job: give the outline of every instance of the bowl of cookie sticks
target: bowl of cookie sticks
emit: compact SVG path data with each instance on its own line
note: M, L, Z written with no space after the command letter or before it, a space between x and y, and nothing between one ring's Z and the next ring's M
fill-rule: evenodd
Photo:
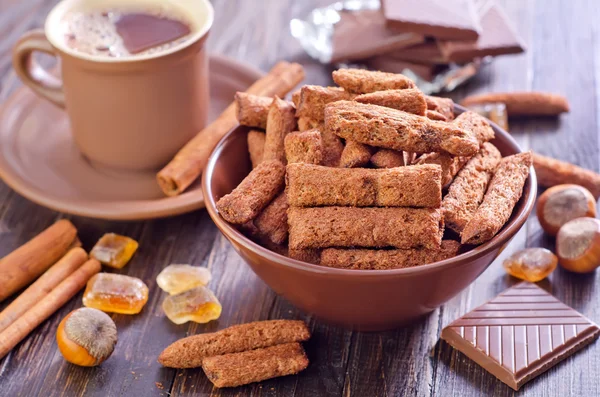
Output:
M328 322L349 328L368 331L391 329L413 321L434 310L473 282L492 262L524 224L534 205L537 188L530 152L524 152L507 132L475 113L454 104L451 100L424 95L404 75L349 69L332 72L337 87L303 86L289 101L238 93L235 98L240 126L227 134L215 149L204 172L202 185L207 209L214 223L258 276L274 290L297 307Z

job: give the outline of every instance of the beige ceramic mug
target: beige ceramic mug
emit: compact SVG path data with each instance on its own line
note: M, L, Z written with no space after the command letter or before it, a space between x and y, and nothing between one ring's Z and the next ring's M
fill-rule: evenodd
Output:
M208 0L64 0L51 11L46 20L44 31L39 30L26 33L13 47L13 65L20 78L38 94L66 110L76 144L84 155L95 164L123 170L145 170L156 169L167 163L178 150L205 125L208 109L208 67L205 42L213 20L213 10ZM164 51L153 54L118 58L90 55L76 51L66 45L61 23L66 12L96 8L117 9L124 6L140 7L156 5L158 1L161 7L174 7L192 24L190 38ZM34 61L33 54L36 50L60 57L61 78L56 78Z

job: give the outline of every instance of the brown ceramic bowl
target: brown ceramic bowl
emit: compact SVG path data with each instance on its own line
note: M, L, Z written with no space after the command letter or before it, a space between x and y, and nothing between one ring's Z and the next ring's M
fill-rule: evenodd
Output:
M204 172L202 186L208 212L217 226L255 273L276 292L304 311L328 322L350 328L368 331L386 330L408 323L432 311L460 292L472 282L487 268L523 225L528 217L534 205L537 189L535 173L532 169L524 188L523 194L507 224L492 240L456 257L431 264L410 268L391 270L351 270L323 267L298 261L275 253L253 242L218 215L215 204L220 197L231 192L248 173L251 167L247 150L246 129L241 127L233 130L225 136L215 149ZM508 133L493 125L496 135L494 142L504 156L518 153L522 151L515 141ZM457 112L462 113L463 109L457 106Z

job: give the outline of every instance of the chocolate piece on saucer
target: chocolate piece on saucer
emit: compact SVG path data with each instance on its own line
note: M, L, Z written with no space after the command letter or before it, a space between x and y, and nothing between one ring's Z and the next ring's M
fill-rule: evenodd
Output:
M381 4L388 27L397 31L417 33L442 39L463 40L475 40L480 35L481 29L472 0L382 0Z
M340 20L335 25L332 40L332 53L331 62L362 59L407 47L425 41L423 35L412 33L400 33L391 31L385 27L385 19L380 10L362 10L360 11L340 11Z
M442 332L441 338L473 360L510 387L517 390L525 383L592 342L600 335L600 328L594 323L575 310L564 304L544 290L532 283L522 282L505 291L492 300L468 313L446 327Z
M467 62L477 57L492 56L521 53L525 51L525 45L501 7L496 4L492 1L487 1L481 5L478 11L482 28L482 32L477 40L465 41L452 41L444 40L439 42L439 46L443 56L452 62Z

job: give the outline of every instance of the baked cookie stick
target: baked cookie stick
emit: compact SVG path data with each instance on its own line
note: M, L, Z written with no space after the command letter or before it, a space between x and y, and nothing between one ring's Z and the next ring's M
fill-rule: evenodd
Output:
M454 120L454 102L451 100L453 99L430 96L426 96L427 109L438 113L442 115L449 121Z
M369 207L421 207L438 208L441 202L440 167L436 165L424 165L410 166L386 169L355 169L333 168L300 163L287 165L287 195L290 206L301 207L340 206Z
M316 249L289 249L288 254L290 258L294 259L308 263L315 264L319 264L320 262L321 251Z
M265 129L267 124L267 119L269 108L274 98L254 95L242 92L237 92L235 95L235 101L237 109L237 116L238 122L242 125L256 128Z
M341 207L320 207L310 208L290 207L288 211L289 237L289 249L325 248L330 247L372 247L417 248L421 247L435 249L440 247L443 223L439 209L421 208L369 208Z
M300 163L321 164L323 159L323 146L320 132L316 129L306 131L289 133L285 138L284 144L287 162L288 164L302 162Z
M374 146L419 153L439 152L444 151L457 156L471 156L479 151L479 143L473 136L470 131L464 130L453 124L430 120L428 118L380 106L348 101L338 101L325 106L325 130L330 131L343 138Z
M494 131L488 121L480 115L471 111L466 111L459 115L453 122L456 126L471 133L474 138L478 141L480 145L493 139L495 135Z
M461 234L461 244L480 244L488 241L495 236L509 219L515 206L522 194L523 187L528 176L532 161L531 151L503 158L490 182L489 186L480 206L465 226Z
M545 187L551 187L556 185L569 183L579 185L585 187L592 193L597 201L600 196L600 174L595 172L575 165L567 162L533 153L533 163L539 185Z
M180 339L169 346L159 355L158 362L166 367L177 368L192 368L201 366L203 358L214 356L250 350L288 343L307 341L310 337L310 332L306 325L303 321L287 320L270 320L268 321L260 321L232 326L216 332L195 335Z
M288 204L286 194L285 192L281 192L256 218L253 222L260 236L268 239L275 244L282 244L287 240L288 234L287 214Z
M499 102L505 104L509 116L519 116L538 115L553 116L565 112L569 112L569 105L567 99L562 96L554 94L541 92L512 92L508 93L492 93L469 96L460 103L464 106L468 106Z
M324 109L326 104L341 100L350 100L355 96L347 92L342 88L338 87L325 87L314 85L306 85L301 88L299 101L296 112L296 117L305 117L318 122L322 122L324 118Z
M497 148L490 143L484 143L480 152L469 160L467 164L462 168L450 186L447 193L442 202L442 211L446 227L451 229L460 234L483 200L488 184L498 165L501 159L501 155Z
M327 248L322 251L320 264L324 266L339 268L358 270L386 270L418 266L436 262L453 257L457 255L461 246L459 242L451 240L442 240L440 249L393 249L389 250L385 249L381 250L363 249L349 249Z
M226 221L235 224L243 224L255 218L273 199L284 187L285 166L280 161L274 160L268 160L261 163L246 176L246 177L231 193L224 196L217 202L216 206L219 213Z
M309 362L302 346L298 343L289 343L248 351L205 358L202 362L202 367L208 379L218 388L240 386L277 377L295 374L303 370L308 366Z
M424 116L426 115L427 107L425 96L419 89L403 89L399 90L392 90L380 91L356 96L354 100L361 103L372 104L391 108L418 115Z
M296 129L295 109L292 104L275 97L269 109L266 131L266 136L263 157L263 161L268 160L278 160L285 164L286 160L285 157L284 140L286 135Z
M370 71L359 69L340 69L332 72L332 76L335 83L342 87L348 92L359 94L363 94L378 91L414 88L416 87L413 81L401 74L388 73L376 71Z
M405 165L403 152L396 151L394 150L381 148L372 156L370 160L373 165L377 168L389 168L400 167Z
M309 118L307 117L299 117L297 121L298 123L298 130L302 132L302 131L306 131L312 129L317 129L321 130L323 126L323 123Z
M265 133L261 131L255 130L249 130L247 137L247 141L248 149L253 169L262 161L263 157L264 148L265 140Z
M427 110L426 113L426 117L432 120L439 121L450 121L445 116L438 112L433 110Z
M341 154L339 165L339 167L348 168L352 168L363 167L369 163L372 154L374 150L373 148L367 145L353 141L348 140Z
M322 164L329 167L338 167L340 160L344 147L344 145L339 137L333 133L324 128L318 129L321 133L322 142L323 146L322 150L323 154L323 159Z
M469 157L463 156L452 156L447 153L429 153L421 156L416 160L416 164L422 165L425 164L430 164L439 165L441 169L441 182L443 188L450 184L456 175L469 159Z

